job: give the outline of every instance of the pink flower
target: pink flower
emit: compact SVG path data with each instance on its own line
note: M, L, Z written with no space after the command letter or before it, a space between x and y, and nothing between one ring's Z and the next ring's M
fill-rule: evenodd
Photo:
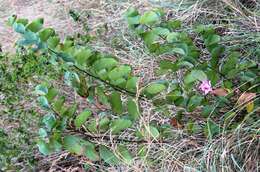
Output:
M203 80L199 86L199 88L204 94L205 95L206 95L210 92L212 91L211 82L208 80L204 80L204 82Z

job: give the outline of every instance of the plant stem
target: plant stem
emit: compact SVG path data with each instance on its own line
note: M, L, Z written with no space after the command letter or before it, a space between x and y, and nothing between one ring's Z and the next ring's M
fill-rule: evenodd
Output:
M112 84L107 81L100 78L96 76L90 72L86 70L80 69L78 66L74 65L73 66L74 68L83 73L95 79L96 79L101 82L111 87L115 90L120 92L124 94L126 94L130 96L135 97L137 96L136 92L132 92L123 88L117 86ZM147 97L143 95L139 95L139 97L137 97L144 101L148 100L147 99ZM50 51L56 55L59 56L59 53L49 48Z

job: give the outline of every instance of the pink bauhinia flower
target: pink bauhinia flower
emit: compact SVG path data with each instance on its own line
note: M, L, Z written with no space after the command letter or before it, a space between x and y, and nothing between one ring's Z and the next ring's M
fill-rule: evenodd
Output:
M204 80L204 82L203 80L199 86L199 88L203 93L205 95L206 95L210 92L212 92L211 82L208 80Z

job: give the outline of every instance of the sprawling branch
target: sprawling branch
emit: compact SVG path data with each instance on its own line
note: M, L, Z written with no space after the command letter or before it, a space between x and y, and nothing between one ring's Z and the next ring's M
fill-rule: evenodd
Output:
M134 97L138 96L138 98L140 98L142 100L146 101L147 99L147 97L143 95L137 95L137 93L135 92L130 91L118 86L114 85L107 81L100 78L101 77L96 76L90 72L86 70L80 69L78 66L74 65L73 66L74 68L79 71L99 81L109 86L115 90L127 95ZM56 55L59 56L61 55L57 52L49 48L49 52L50 51Z

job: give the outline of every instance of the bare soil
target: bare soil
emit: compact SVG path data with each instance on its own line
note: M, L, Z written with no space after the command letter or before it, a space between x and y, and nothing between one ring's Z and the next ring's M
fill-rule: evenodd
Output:
M69 15L69 7L72 5L73 1L67 0L10 0L0 0L0 44L4 52L11 52L15 51L14 46L15 41L17 36L14 32L10 27L5 24L9 16L16 14L20 18L27 18L30 20L37 18L43 17L45 21L45 25L53 27L56 30L62 35L72 33L77 28L73 24L73 22Z

